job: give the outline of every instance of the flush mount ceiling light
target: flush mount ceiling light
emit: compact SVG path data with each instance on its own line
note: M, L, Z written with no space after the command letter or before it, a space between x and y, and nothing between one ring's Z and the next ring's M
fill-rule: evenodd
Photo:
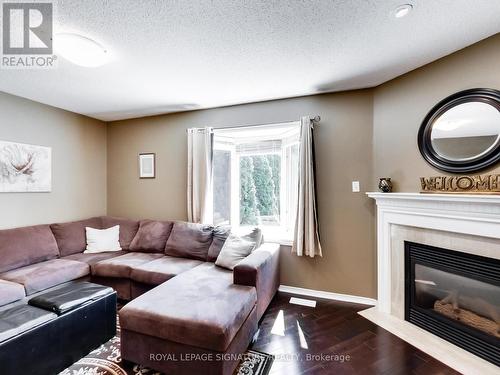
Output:
M401 18L407 16L411 11L413 9L413 5L409 4L404 4L395 8L395 9L393 12L394 17L397 18Z
M109 61L110 57L108 52L102 45L95 41L82 35L70 33L55 34L54 47L58 55L71 62L74 64L85 67L98 67L104 65Z

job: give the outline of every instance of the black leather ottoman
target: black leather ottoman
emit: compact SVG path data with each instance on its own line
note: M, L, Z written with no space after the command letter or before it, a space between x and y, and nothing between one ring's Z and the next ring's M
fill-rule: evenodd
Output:
M0 343L38 326L57 318L56 314L51 312L24 304L20 304L7 309L0 312Z
M29 305L22 305L0 312L0 321L4 321L3 316L11 320L11 325L6 318L4 327L0 323L0 373L13 374L54 375L63 370L111 338L116 335L116 292L110 288L87 282L72 282L52 289L33 298L29 301Z

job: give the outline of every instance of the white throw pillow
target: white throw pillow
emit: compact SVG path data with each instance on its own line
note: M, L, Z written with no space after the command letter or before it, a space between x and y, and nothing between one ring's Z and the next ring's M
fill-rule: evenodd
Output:
M243 236L238 236L234 234L230 234L226 240L215 263L218 266L232 270L239 262L245 258L255 249L260 246L262 239L262 234L260 229L256 228L250 234Z
M86 227L86 232L87 246L84 252L85 254L92 253L96 253L118 251L122 250L119 241L119 230L121 226L117 225L107 229L97 229Z

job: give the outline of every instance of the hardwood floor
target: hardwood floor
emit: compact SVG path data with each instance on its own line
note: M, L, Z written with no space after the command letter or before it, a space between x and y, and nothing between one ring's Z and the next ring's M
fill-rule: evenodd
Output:
M357 314L357 312L368 307L364 305L317 299L317 308L289 304L289 300L293 295L279 292L262 319L259 331L251 349L273 354L276 358L271 370L271 374L387 374L393 375L402 374L428 375L433 374L460 374Z

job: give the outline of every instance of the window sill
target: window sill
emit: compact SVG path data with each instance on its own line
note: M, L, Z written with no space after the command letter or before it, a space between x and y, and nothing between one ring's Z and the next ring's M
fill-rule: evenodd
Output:
M264 238L264 242L277 243L283 246L293 246L293 238L290 237L291 233L280 229L279 227L260 227ZM232 233L239 235L245 235L252 231L255 226L243 226L236 228L232 227Z
M274 238L270 236L266 236L264 233L264 242L277 243L283 246L290 246L290 248L293 244L293 240L291 239Z

